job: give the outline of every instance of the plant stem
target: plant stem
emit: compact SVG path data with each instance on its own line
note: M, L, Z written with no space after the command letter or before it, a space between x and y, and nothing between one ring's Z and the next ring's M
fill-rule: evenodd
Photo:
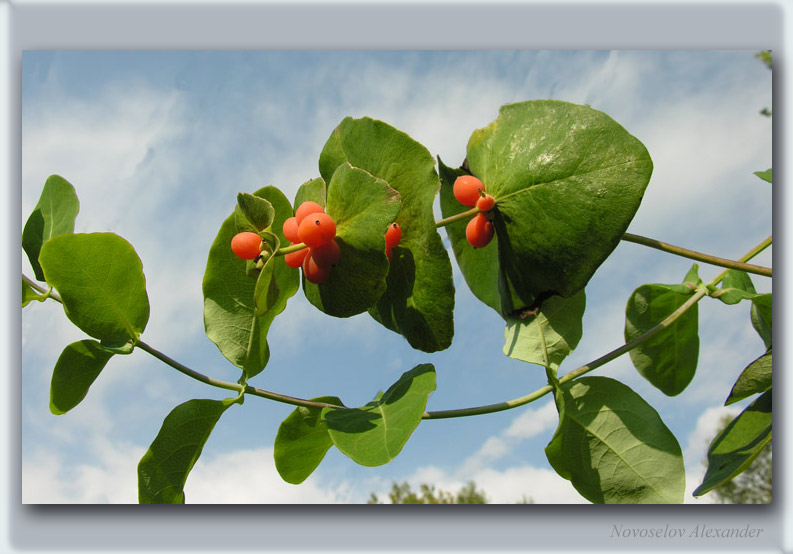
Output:
M313 408L323 408L350 409L330 404L302 399L249 386L214 379L192 369L176 361L142 341L137 341L137 346L173 368L190 377L209 385L229 390L238 391L242 388L244 393L292 405ZM657 325L640 336L603 356L564 375L558 380L561 385L592 371L613 360L646 341L671 325L681 316L707 294L707 288L718 284L726 274L726 269L705 286L700 287L683 305ZM507 410L528 404L548 394L553 389L549 384L525 396L498 403L476 407L425 412L421 419L439 419L479 415ZM772 244L772 237L770 236L740 259L739 262L746 262ZM22 274L22 278L35 289L43 293L48 291ZM54 292L50 292L49 297L61 303L60 297Z
M275 256L280 256L298 251L303 249L307 247L304 243L297 243L289 246L280 248L272 254Z
M589 363L569 372L559 379L559 384L562 385L610 362L648 340L671 325L680 317L707 294L707 287L715 286L728 274L726 270L722 272L707 285L699 288L687 301L660 323L635 339ZM525 405L538 399L549 393L553 390L551 385L547 385L525 396L499 403L470 408L425 412L422 417L426 419L436 419L471 416L502 411ZM739 259L740 262L746 262L772 244L772 237L770 236Z
M435 222L436 228L440 228L461 220L467 219L476 214L479 213L479 209L475 207L474 208L440 220Z
M622 240L639 244L691 259L714 265L743 271L768 277L772 277L772 269L766 267L750 264L710 255L698 252L649 238L628 233L624 233Z

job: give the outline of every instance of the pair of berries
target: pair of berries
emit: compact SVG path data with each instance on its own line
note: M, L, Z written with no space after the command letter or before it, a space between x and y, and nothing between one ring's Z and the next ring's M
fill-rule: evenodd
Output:
M494 235L494 228L492 223L488 218L486 214L494 208L495 204L494 197L486 193L484 185L481 180L471 175L463 175L456 179L453 186L453 192L456 199L465 206L476 207L479 211L468 223L466 229L466 238L473 248L481 248L489 244Z
M302 267L306 279L313 284L322 284L329 278L332 269L339 261L341 253L339 247L335 241L336 227L334 220L324 212L323 207L313 201L308 201L301 204L297 209L294 216L287 219L283 225L283 234L293 245L303 243L308 247L285 255L284 260L289 267L296 268Z

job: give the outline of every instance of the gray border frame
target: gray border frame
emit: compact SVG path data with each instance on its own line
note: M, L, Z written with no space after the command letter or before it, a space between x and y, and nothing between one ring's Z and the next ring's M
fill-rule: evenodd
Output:
M635 49L774 49L774 119L775 181L784 182L784 166L780 163L787 115L780 95L786 88L785 63L790 41L783 32L793 13L783 0L777 2L615 3L575 2L409 2L264 2L176 1L161 3L0 0L0 121L5 132L0 137L0 166L7 232L1 248L7 263L0 279L10 304L0 327L0 347L6 362L2 377L7 399L0 433L9 447L0 464L5 470L6 502L0 506L0 551L157 551L186 550L223 552L233 550L302 551L337 550L457 551L534 550L649 550L784 551L793 549L793 537L783 537L783 517L791 529L793 522L785 513L790 486L778 463L774 506L676 507L509 506L420 508L345 506L330 511L321 506L168 507L21 506L20 445L21 329L18 300L21 150L21 52L26 49ZM764 527L766 539L756 542L709 540L693 541L610 539L613 525L654 527L707 525L714 527ZM775 231L784 233L784 195L775 189ZM777 462L788 457L787 439L777 433ZM778 422L788 416L784 403L777 403ZM786 317L777 311L777 332L786 327ZM778 348L777 365L786 367L787 354ZM777 371L777 392L790 383ZM785 271L784 259L777 255L777 269ZM783 289L776 303L788 302Z

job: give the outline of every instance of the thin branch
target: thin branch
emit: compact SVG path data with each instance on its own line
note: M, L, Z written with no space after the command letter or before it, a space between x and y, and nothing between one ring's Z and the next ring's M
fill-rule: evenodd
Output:
M639 244L691 259L718 266L747 272L768 277L772 277L772 268L749 264L698 252L653 239L628 233L624 233L622 240Z

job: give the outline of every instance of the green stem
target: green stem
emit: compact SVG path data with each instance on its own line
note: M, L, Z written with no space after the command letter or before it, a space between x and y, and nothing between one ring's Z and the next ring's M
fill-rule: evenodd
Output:
M458 221L464 220L480 212L475 206L474 208L440 220L435 222L436 228L440 228L449 225Z
M211 378L180 363L139 340L136 345L161 361L188 376L209 385L239 392L242 388L244 393L292 405L313 408L323 408L350 409L331 404L312 401L268 391L247 385L244 386ZM613 360L648 340L672 324L703 297L707 294L707 287L717 285L727 273L726 269L705 287L700 287L684 304L659 324L633 340L595 360L564 375L557 382L561 385L592 371ZM498 412L522 406L541 398L552 391L552 387L547 385L525 396L499 403L476 407L426 412L422 415L422 419L437 419L472 416ZM739 262L746 262L772 244L772 237L769 237L741 258ZM45 293L46 289L29 279L23 273L22 278L36 290ZM52 291L48 297L62 303L60 297Z
M273 256L280 256L299 251L307 247L304 243L297 243L289 246L280 248L275 252L274 251Z
M750 264L710 255L698 252L649 238L628 233L624 233L622 240L646 246L691 259L714 265L747 272L768 277L772 277L772 269L766 267Z

